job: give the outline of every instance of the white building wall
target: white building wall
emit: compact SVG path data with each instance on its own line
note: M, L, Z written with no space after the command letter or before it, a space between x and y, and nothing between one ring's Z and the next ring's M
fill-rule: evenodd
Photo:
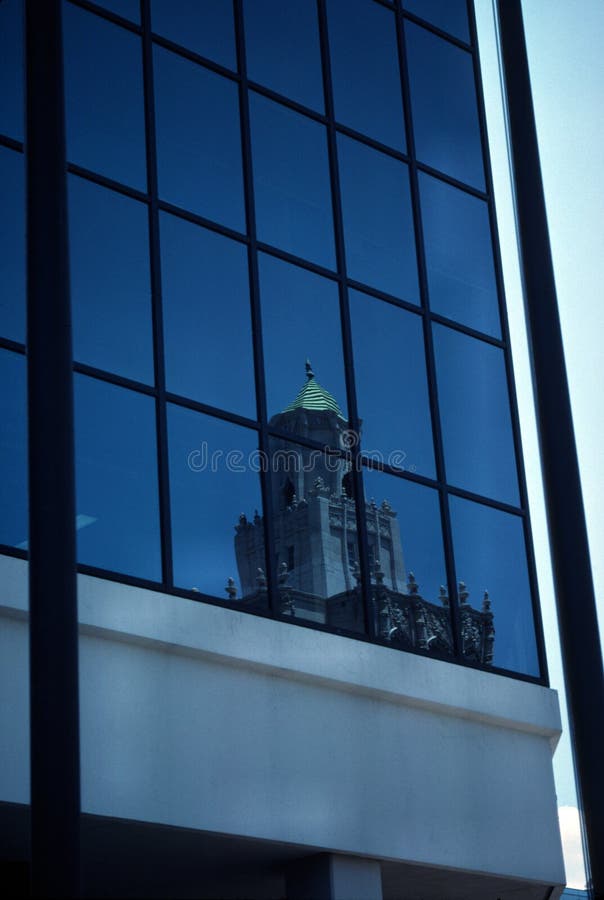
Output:
M305 845L310 848L501 875L555 884L564 883L551 758L561 728L556 693L542 687L320 632L80 575L82 802L85 812ZM21 560L1 559L0 568L0 654L2 673L0 800L28 801L26 565Z

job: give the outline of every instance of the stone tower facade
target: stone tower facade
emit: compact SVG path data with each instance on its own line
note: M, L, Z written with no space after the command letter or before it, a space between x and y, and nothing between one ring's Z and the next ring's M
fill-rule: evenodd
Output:
M347 461L338 455L330 455L328 449L346 449L348 436L347 423L335 398L319 384L307 360L306 381L293 402L270 420L273 427L292 437L271 439L271 466L274 543L273 553L282 613L352 631L363 628L358 551L356 505ZM452 647L447 591L444 587L436 604L421 597L413 572L406 571L397 511L384 499L379 506L373 499L363 501L367 530L375 633L387 641L401 646L446 654ZM266 589L263 519L257 512L251 521L243 514L236 528L235 549L243 603L263 602ZM487 594L481 612L469 606L466 585L460 585L464 649L470 658L491 663L494 637L493 618ZM328 450L324 453L298 441L310 441ZM231 580L226 590L233 599L236 588Z

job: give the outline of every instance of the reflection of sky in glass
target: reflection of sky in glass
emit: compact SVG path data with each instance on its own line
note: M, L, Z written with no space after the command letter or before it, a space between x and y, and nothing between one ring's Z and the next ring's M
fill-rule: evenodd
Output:
M27 493L27 445L26 412L26 357L0 349L0 383L3 389L0 393L0 420L2 424L0 430L0 543L14 546L23 544L28 536Z
M517 505L519 498L507 383L502 350L441 325L434 325L434 342L440 411L448 482L476 493Z
M366 501L373 498L379 507L385 498L397 515L406 574L413 573L419 586L419 593L424 599L440 605L439 590L441 585L447 586L438 496L435 490L380 472L364 469L363 474Z
M485 184L472 62L470 54L414 24L406 23L408 61L414 131L417 156L419 160L479 189L484 189Z
M518 487L506 376L502 351L498 348L437 324L434 328L434 338L440 413L442 426L447 481L451 484L515 505L519 503Z
M0 146L0 207L2 211L0 218L0 270L2 274L2 283L0 289L0 335L19 342L25 342L25 233L24 158L21 154Z
M362 445L365 452L380 451L387 463L390 452L400 453L400 458L390 460L390 464L434 477L434 459L421 318L385 302L352 290L350 296L355 374L359 414L363 422Z
M236 68L236 61L233 10L233 3L223 0L178 0L151 0L151 22L153 31L168 39L229 68Z
M153 357L148 238L148 213L146 205L74 176L68 179L70 244L71 288L74 359L140 381L153 383Z
M404 8L454 36L469 43L470 38L469 32L466 0L403 0Z
M159 194L162 199L241 231L245 230L238 93L234 82L160 47L154 47L154 66Z
M332 210L325 127L319 124L251 91L250 105L254 182L258 239L329 268L335 268Z
M23 140L24 130L24 81L22 0L3 0L0 4L0 83L2 87L0 94L0 132L18 140Z
M70 161L144 191L146 186L145 144L141 41L139 37L97 16L65 3L63 19L64 35L67 156Z
M521 519L492 508L450 496L454 549L457 579L465 582L470 592L469 604L479 608L485 589L489 592L494 618L495 636L493 665L536 676L539 674L525 546Z
M394 13L375 3L369 3L364 0L329 0L327 7L335 113L336 120L398 150L405 151L405 140L401 89Z
M76 439L76 514L93 520L77 531L79 562L157 581L161 581L161 568L157 481L157 457L154 400L149 397L81 375L76 374L74 379Z
M287 4L279 0L246 0L244 7L247 67L248 77L300 103L323 112L323 87L316 4L303 0L288 0Z
M337 284L299 267L291 265L266 254L260 254L259 261L263 337L267 390L268 417L281 411L293 401L306 379L305 362L309 357L318 382L337 400L344 417L346 414L346 397Z
M410 302L419 302L415 245L407 165L400 162L355 140L338 135L338 149L348 276Z
M421 172L419 175L430 304L432 310L474 328L499 337L500 331L497 294L488 210L485 202Z
M140 23L140 5L139 0L95 0L96 4L121 16L135 22Z
M257 448L257 439L254 432L215 418L170 405L168 416L174 581L177 586L186 589L196 588L201 592L227 600L225 588L229 577L233 578L241 594L234 544L235 528L242 512L252 521L256 509L262 514L259 475L250 469L249 457ZM245 471L230 471L224 456L230 451L239 452L230 468L241 468ZM212 455L219 452L216 464L212 467ZM191 453L196 454L191 466L188 459ZM204 458L208 464L203 467Z
M160 214L166 380L167 390L219 407L255 418L254 376L248 280L247 249L244 245L168 214Z

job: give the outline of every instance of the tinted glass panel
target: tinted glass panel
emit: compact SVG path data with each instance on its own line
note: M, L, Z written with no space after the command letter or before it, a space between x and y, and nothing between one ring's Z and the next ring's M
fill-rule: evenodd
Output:
M382 638L403 649L416 649L447 655L452 653L452 644L446 572L443 548L438 496L436 491L404 480L366 469L364 475L369 553L376 633Z
M148 240L148 222L147 207L143 204L71 175L69 182L69 209L71 288L74 356L76 360L141 381L153 383L153 352Z
M0 416L2 424L0 431L0 543L27 549L28 528L27 493L26 361L25 357L8 351L0 350L0 384L2 388L0 395Z
M154 402L152 398L81 375L75 374L76 470L76 520L79 562L161 582L161 564L157 485L157 458Z
M335 116L338 121L399 150L405 151L405 139L394 13L375 3L364 0L349 0L345 4L339 0L328 0L329 39L331 55Z
M291 265L268 255L260 254L260 282L263 338L269 415L277 414L294 402L300 390L304 388L306 392L299 402L308 406L334 403L339 409L342 417L346 418L346 397L337 284L299 267ZM305 372L305 360L310 360L316 378L308 379Z
M152 30L158 34L199 54L230 68L236 68L236 63L233 12L233 3L223 0L179 0L151 0Z
M404 0L404 8L464 41L470 41L466 0Z
M280 0L247 0L244 5L247 66L249 78L265 85L304 105L323 111L323 88L316 4L303 0L290 0L286 4Z
M330 268L335 266L332 210L325 130L323 126L259 95L252 92L250 98L254 177L258 239Z
M420 173L420 187L430 304L433 311L495 336L500 336L499 314L488 211L486 203L437 179Z
M19 342L25 342L25 207L24 184L24 159L22 155L0 146L0 207L2 211L0 218L0 269L1 273L0 294L0 335Z
M356 385L359 415L362 420L362 445L364 452L390 465L434 477L434 461L431 422L423 341L422 321L420 317L372 297L353 291L350 296Z
M265 607L267 602L265 577L258 579L258 569L266 570L259 473L260 464L255 433L223 421L171 405L168 412L174 577L176 586L194 590L249 607Z
M462 636L464 655L472 661L480 661L480 653L491 653L493 665L538 677L539 671L522 519L500 511L452 496L450 502L457 578L464 581L460 591ZM475 614L474 610L482 610L482 619ZM470 595L465 601L463 596L467 591ZM484 603L484 591L489 594Z
M407 23L406 29L410 84L416 150L419 160L482 190L485 186L472 60L470 54L418 26Z
M241 231L245 230L238 95L235 83L169 51L156 47L154 51L159 193L163 199Z
M410 302L419 302L415 245L407 165L349 138L338 135L338 149L348 276Z
M213 405L255 418L254 376L246 246L167 214L161 214L162 285L164 320L166 378L167 390Z
M0 94L0 132L21 141L24 134L24 73L22 0L4 0L0 4L0 83L2 87Z
M442 326L434 326L434 337L440 412L442 426L447 480L451 484L516 505L519 501L517 477L505 367L502 350Z
M145 142L141 43L139 37L101 18L69 4L64 5L64 37L67 153L70 161L142 190L146 189Z
M123 17L138 23L140 22L140 4L139 0L94 0L98 5Z
M285 615L352 631L362 631L364 627L363 605L359 588L358 549L355 504L346 491L347 463L339 457L324 455L291 442L273 439L271 443L271 470L274 541L273 556L278 575L278 597L280 609ZM329 413L317 411L314 416L317 429L329 430L331 426Z

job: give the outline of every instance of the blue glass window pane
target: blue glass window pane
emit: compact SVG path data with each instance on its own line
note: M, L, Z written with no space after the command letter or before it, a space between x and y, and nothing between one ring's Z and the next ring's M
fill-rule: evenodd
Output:
M182 46L229 68L236 69L236 59L233 14L233 3L226 0L151 0L151 19L153 31Z
M487 203L434 178L420 172L420 188L430 304L432 310L481 331L500 337L500 327L497 292Z
M461 603L461 620L465 657L475 661L476 647L471 635L472 619L477 617L467 608L482 609L484 591L487 591L494 632L492 665L529 675L538 676L539 670L522 519L504 512L456 497L450 497L450 503L456 572L457 578L465 583L462 592L469 591L468 604Z
M69 177L69 211L71 286L74 359L140 381L153 382L153 351L147 207L143 204L74 176Z
M140 4L139 0L95 0L96 4L122 17L140 24Z
M168 415L174 581L178 587L193 590L250 608L265 607L267 603L266 584L257 582L258 569L266 570L259 471L261 467L256 434L250 430L181 407L169 406ZM237 593L228 592L231 586Z
M328 395L338 407L342 423L346 417L346 397L338 291L337 284L299 267L291 265L271 256L260 254L259 263L263 337L267 392L268 415L278 414L293 402L304 387L310 393L302 402L312 405L314 401L328 403ZM308 379L305 370L305 361L309 359L316 378Z
M389 465L433 477L435 473L431 422L421 318L390 304L352 290L350 297L356 389L359 415L363 423L361 441L364 453Z
M469 42L470 40L466 0L404 0L404 8L461 40Z
M76 443L76 517L78 560L82 563L156 581L161 581L161 563L158 503L155 410L152 398L77 373L74 380Z
M338 149L348 277L410 302L419 303L415 242L407 165L347 137L338 135Z
M248 77L302 104L322 112L324 108L322 74L316 5L305 0L290 0L286 4L280 0L246 0L244 5L246 48Z
M365 490L369 559L372 576L371 590L377 635L401 648L433 652L442 655L452 655L453 646L438 494L435 490L379 472L365 469L363 475Z
M362 632L365 628L362 598L359 588L359 557L355 505L347 487L348 463L342 458L331 455L327 456L290 441L272 437L270 444L270 461L274 542L273 559L278 575L277 600L279 610L285 615L355 632ZM317 410L313 415L318 430L329 430L332 421L328 412Z
M419 160L479 189L485 190L484 172L472 58L469 53L438 37L425 29L410 23L406 23L408 61L416 152Z
M253 163L258 239L329 268L335 268L332 208L325 127L280 105L252 92L250 96Z
M236 83L162 48L154 47L156 113L159 193L162 199L241 231L245 230L238 92Z
M167 214L162 214L160 219L166 377L168 390L208 404L229 410L255 418L254 370L252 348L247 255L246 246Z
M23 41L23 0L4 0L0 4L0 83L2 87L0 94L0 132L17 140L23 140L24 132L24 64Z
M141 190L146 191L145 132L141 42L139 37L101 18L70 4L64 4L64 40L67 154L70 161Z
M515 505L519 503L518 485L507 382L503 353L499 348L442 326L434 326L434 339L440 412L443 435L447 483Z
M0 146L0 206L2 213L0 220L0 269L2 273L0 291L0 334L4 337L21 342L25 342L25 202L24 179L24 157L18 153Z
M27 434L26 411L27 407L26 384L26 357L0 349L0 419L2 424L0 431L0 543L27 549L28 527L27 456Z
M378 4L364 0L328 0L329 39L331 55L335 116L338 121L383 143L402 151L406 148L394 13Z

